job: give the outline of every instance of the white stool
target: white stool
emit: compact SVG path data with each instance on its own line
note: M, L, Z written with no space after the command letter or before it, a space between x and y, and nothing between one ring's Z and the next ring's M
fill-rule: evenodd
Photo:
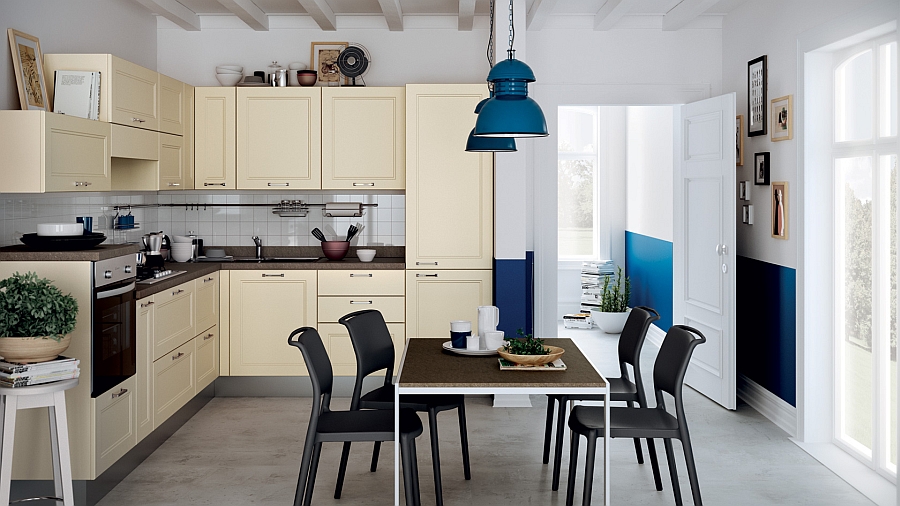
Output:
M55 491L56 497L47 499L62 500L64 506L74 506L70 453L67 425L65 390L75 387L78 383L78 379L71 379L47 384L15 388L0 387L0 431L3 435L0 439L0 505L7 506L9 503L16 415L18 409L49 407L51 446Z

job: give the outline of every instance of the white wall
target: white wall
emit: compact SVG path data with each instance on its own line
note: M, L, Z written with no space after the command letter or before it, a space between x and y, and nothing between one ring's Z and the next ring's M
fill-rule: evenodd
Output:
M156 69L156 21L154 16L137 2L124 0L0 0L0 19L3 23L3 29L13 28L39 38L43 53L111 53L151 69ZM0 109L20 109L15 78L7 42L3 42L5 54L0 65Z
M627 133L626 196L627 211L625 229L629 231L669 242L673 241L673 107L646 107L628 107L626 129Z

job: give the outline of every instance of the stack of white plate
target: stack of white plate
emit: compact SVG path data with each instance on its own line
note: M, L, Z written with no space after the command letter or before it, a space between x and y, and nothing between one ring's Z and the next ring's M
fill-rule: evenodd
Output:
M222 86L235 86L243 77L243 67L236 65L221 65L216 67L216 77Z

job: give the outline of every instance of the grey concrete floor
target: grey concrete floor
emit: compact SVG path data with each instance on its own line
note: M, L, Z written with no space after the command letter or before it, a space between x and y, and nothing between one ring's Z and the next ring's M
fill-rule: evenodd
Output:
M100 506L292 504L311 404L307 398L215 398L102 500ZM742 403L731 413L686 387L685 400L703 500L708 505L843 505L872 504L869 500L788 440L788 435L751 408ZM533 408L492 408L489 397L467 397L467 414L472 480L464 481L456 413L451 411L438 415L445 505L550 505L565 504L565 474L568 464L568 438L564 454L561 492L551 492L551 467L540 462L546 405L545 396L531 396ZM320 505L385 505L393 503L393 443L384 444L377 473L368 471L372 443L354 444L341 500L332 499L341 444L324 444L313 501ZM657 443L664 489L661 493L654 489L650 465L637 465L631 440L613 440L611 446L611 504L616 505L674 505L662 443ZM615 352L616 337L593 331L561 331L560 336L573 337L600 370L617 376ZM423 415L425 432L416 440L423 505L435 504L427 418ZM692 504L680 443L674 443L684 504ZM585 444L582 440L574 504L580 504ZM641 361L648 381L656 349L646 345ZM595 472L594 504L602 504L602 466ZM333 409L347 408L349 399L334 399ZM598 463L602 465L602 447L598 444Z

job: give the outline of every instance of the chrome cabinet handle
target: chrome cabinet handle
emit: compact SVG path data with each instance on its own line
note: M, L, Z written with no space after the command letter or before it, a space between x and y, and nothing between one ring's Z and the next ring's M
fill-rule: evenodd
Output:
M184 292L186 290L182 289L178 289L180 290L174 291L172 292L172 296L177 295Z
M137 122L142 123L146 121L144 120L139 118L133 117L132 120L133 122Z
M438 262L436 261L434 262L416 262L416 265L432 265L437 266L438 264Z
M356 277L369 277L369 278L373 277L373 274L370 273L366 274L356 274L352 273L349 275L351 278Z
M267 186L272 187L289 187L290 183L267 183Z
M205 341L206 341L213 338L214 336L215 335L211 333L209 334L202 339Z
M121 388L119 392L111 394L111 398L115 399L127 393L129 389Z
M375 185L375 183L360 183L354 182L352 185L352 186L357 187L364 187L362 186L369 187L374 187Z
M351 299L350 304L364 304L369 305L373 304L373 301L372 300L366 301L356 301L352 300Z
M84 181L80 182L79 181L75 181L74 184L75 187L85 187L90 186L93 184L92 183L88 181Z
M146 307L150 307L150 306L155 304L155 302L153 301L151 301L145 304L142 303L141 306L142 308Z
M284 273L280 274L267 274L263 273L262 276L263 277L282 277L282 279L285 275Z
M418 274L417 272L416 276L417 278L420 277L433 277L437 278L438 276L438 274Z
M178 354L172 357L172 359L173 361L178 359L184 356L185 355L183 352L179 352Z
M212 277L210 277L203 280L204 283L209 282L214 280L214 278Z
M172 182L168 183L168 186L173 187L173 186L178 187L176 186L181 186L181 183L170 183Z
M226 186L226 183L222 182L223 183L214 183L204 182L204 186L222 186L222 187Z

